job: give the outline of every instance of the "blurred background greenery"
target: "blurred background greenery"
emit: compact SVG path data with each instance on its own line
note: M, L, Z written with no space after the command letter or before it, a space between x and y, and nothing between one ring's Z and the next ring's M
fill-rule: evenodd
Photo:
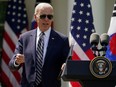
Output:
M2 50L3 32L4 31L4 21L5 21L5 15L6 15L6 7L7 7L7 1L6 0L0 0L0 53L1 53L1 50ZM0 57L1 57L1 54L0 54ZM0 59L1 59L1 58Z
M0 63L1 65L2 52L2 48L3 36L4 28L4 24L6 13L6 9L8 0L0 0ZM0 82L0 87L5 87L1 84Z

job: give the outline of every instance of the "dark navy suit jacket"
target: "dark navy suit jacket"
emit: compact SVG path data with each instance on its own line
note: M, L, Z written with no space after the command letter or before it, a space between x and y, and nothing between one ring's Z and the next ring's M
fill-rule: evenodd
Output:
M62 34L53 30L54 29L51 29L50 36L49 40L46 54L45 59L44 66L43 64L42 79L42 87L60 87L61 85L61 81L57 79L59 74L60 73L62 64L65 62L69 51L69 45L68 38ZM17 43L13 58L10 60L9 65L12 70L16 70L20 68L21 66L23 67L21 83L21 87L32 87L30 86L34 83L35 79L35 74L36 76L35 69L35 62L36 54L35 56L36 46L36 35L37 30L35 29L33 30L32 30L28 32L24 33L19 37L18 44ZM14 64L15 57L17 53L24 54L25 58L25 63L19 66L20 67L15 67Z

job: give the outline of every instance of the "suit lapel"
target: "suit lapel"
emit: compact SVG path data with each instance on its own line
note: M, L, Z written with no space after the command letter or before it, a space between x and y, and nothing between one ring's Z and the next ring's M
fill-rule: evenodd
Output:
M55 33L53 29L51 29L51 31L48 44L47 50L45 58L45 62L46 61L51 57L49 57L51 53L51 51L52 51L55 44L56 37Z
M37 29L36 29L31 33L30 38L31 42L30 42L32 46L32 50L33 54L32 52L33 55L33 59L35 64L36 51L36 41Z

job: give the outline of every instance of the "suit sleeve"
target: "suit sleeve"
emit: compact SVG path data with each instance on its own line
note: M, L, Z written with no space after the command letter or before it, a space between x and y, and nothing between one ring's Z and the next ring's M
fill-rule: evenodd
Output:
M67 58L69 53L69 48L70 50L69 45L69 41L67 37L64 39L64 43L63 52L63 57L64 59L63 64L65 62Z
M18 54L23 54L23 44L21 36L20 36L18 40L18 42L15 49L13 56L10 61L9 64L10 69L13 70L18 70L21 66L22 65L16 66L15 67L14 61L15 63L16 55L16 54L20 53Z

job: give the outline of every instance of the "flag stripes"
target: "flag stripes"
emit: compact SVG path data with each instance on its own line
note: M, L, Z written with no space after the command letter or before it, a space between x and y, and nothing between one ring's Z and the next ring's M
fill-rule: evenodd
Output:
M72 13L71 23L70 30L70 38L72 38L73 39L75 43L73 49L72 61L73 60L82 60L80 61L86 60L90 60L94 58L94 56L92 51L91 48L90 50L91 46L89 42L90 35L95 32L94 26L93 24L93 20L92 11L91 4L89 0L74 0L73 8ZM73 82L71 81L70 83L72 87L82 87L80 83L78 82Z
M116 16L116 1L114 5L113 15L111 16Z
M11 58L12 58L14 50L15 50L16 42L17 44L18 38L19 36L22 32L27 31L28 24L26 10L24 2L24 0L10 0L9 2L8 0L8 5L7 9L6 13L7 12L5 21L4 26L3 42L2 56L1 65L0 70L1 68L1 78L0 76L3 86L6 87L20 87L20 85L21 75L20 75L22 71L22 69L21 69L18 71L11 71L8 65Z

